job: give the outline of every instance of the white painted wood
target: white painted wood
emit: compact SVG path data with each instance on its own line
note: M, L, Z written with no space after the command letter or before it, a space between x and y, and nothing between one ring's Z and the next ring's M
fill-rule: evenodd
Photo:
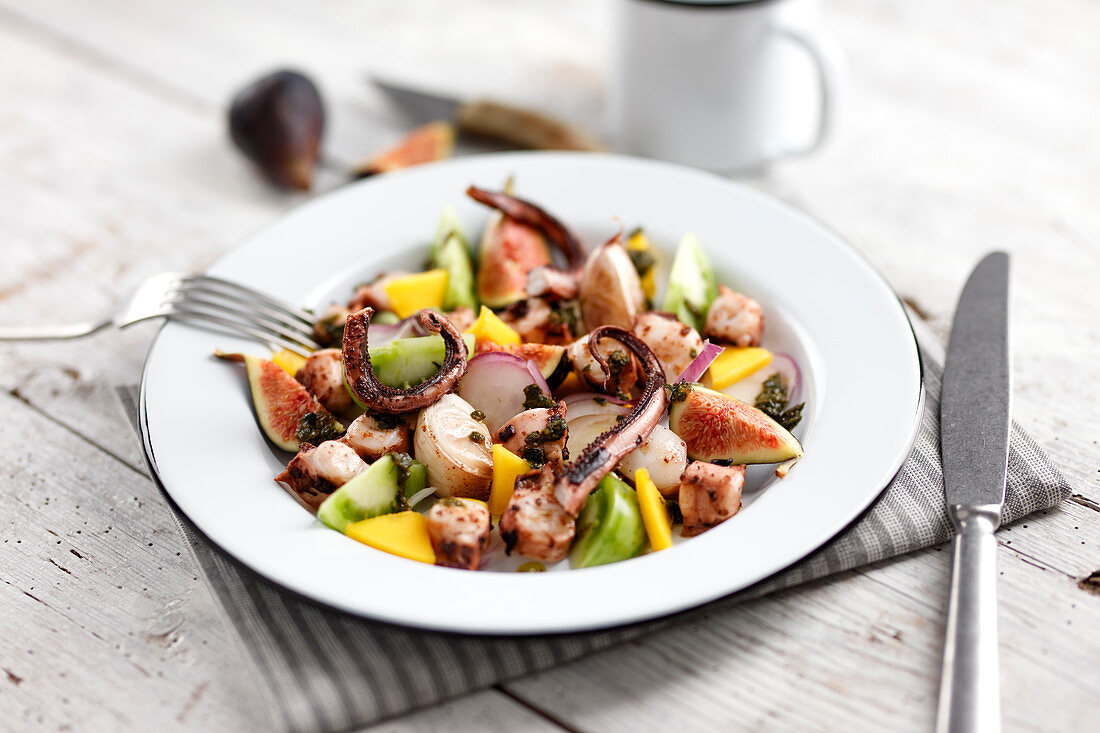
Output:
M0 641L0 715L12 728L47 727L85 730L194 729L268 730L263 702L206 588L190 566L174 524L155 487L145 477L139 449L114 397L113 385L136 382L154 325L144 325L77 343L0 346L4 445L18 467L0 479L5 495L24 496L30 486L46 496L21 499L4 516ZM223 145L221 123L116 80L102 68L39 43L33 34L0 21L0 47L27 67L0 64L0 88L18 93L0 102L0 145L4 267L0 272L0 317L10 322L39 318L72 319L110 308L121 294L148 274L168 268L198 269L248 231L262 224L294 198L271 192L225 152L212 154L205 175L199 165L189 185L175 185L192 174L158 169L155 158L168 159L184 139ZM443 730L475 715L490 730L554 728L497 691L490 690L383 725L384 730ZM104 119L103 106L120 112Z
M645 721L643 729L666 729L690 721L697 730L930 730L934 718L950 553L932 550L764 598L583 661L507 685L508 690L557 715L572 728L605 731L631 730L637 720ZM1002 538L999 567L1001 661L1005 727L1009 730L1089 730L1095 718L1094 699L1100 680L1092 661L1100 652L1093 630L1100 624L1100 601L1077 590L1075 577L1012 551ZM1029 529L1055 529L1047 538L1061 537L1065 549L1085 537L1095 563L1097 532L1056 532L1054 513L1028 521ZM1063 529L1082 517L1067 503Z
M488 733L512 733L518 730L540 732L561 731L561 727L521 704L493 690L491 690L423 709L400 718L382 722L362 729L371 733L405 733L410 730L419 733L441 733L445 731L459 731L473 728Z
M1007 730L1093 728L1099 597L1078 589L1077 580L1100 568L1098 456L1100 349L1095 283L1100 275L1100 151L1092 144L1100 103L1094 70L1100 67L1100 6L1086 1L983 3L940 0L904 5L845 0L826 4L827 21L851 56L851 96L838 140L818 157L784 163L748 181L799 205L845 235L945 332L959 287L973 262L988 248L1008 248L1016 255L1016 415L1066 472L1082 497L1000 533L1002 653ZM607 3L536 3L354 2L149 3L0 0L0 287L0 322L52 318L106 309L131 285L159 269L199 267L301 196L273 193L234 155L224 137L222 104L243 81L276 65L297 64L317 75L330 102L329 167L320 188L338 183L337 169L398 136L401 122L361 80L363 70L388 71L431 84L537 103L597 128L609 16ZM21 681L1 677L0 716L17 727L258 729L263 701L250 691L206 590L177 556L179 539L148 481L109 388L136 379L152 328L141 328L75 344L0 346L0 405L9 471L0 474L0 492L15 497L0 545L0 664ZM768 598L506 687L508 691L577 729L927 729L934 703L947 564L943 552L929 551ZM536 729L547 724L498 692L492 691L380 726L386 730L463 728ZM168 609L183 620L164 645L145 640Z

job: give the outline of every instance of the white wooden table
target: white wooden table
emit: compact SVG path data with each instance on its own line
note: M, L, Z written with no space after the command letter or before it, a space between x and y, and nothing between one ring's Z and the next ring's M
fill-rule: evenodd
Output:
M1061 466L1078 493L1061 507L999 533L1001 647L1006 729L1100 730L1100 585L1082 580L1100 568L1100 421L1096 407L1100 392L1100 125L1100 6L1092 0L889 3L837 0L826 4L826 21L851 56L850 98L837 141L818 157L784 163L750 182L807 210L849 238L944 334L962 279L982 252L1003 247L1016 255L1016 416ZM362 80L367 69L537 104L590 124L601 107L610 15L604 2L325 2L195 0L171 3L0 0L0 323L55 321L104 312L143 277L166 269L198 269L302 197L273 191L229 148L224 109L233 90L272 67L291 65L308 70L323 86L331 115L321 190L339 184L338 169L399 136L401 121ZM112 385L136 382L153 327L144 326L78 343L0 346L3 525L0 568L0 728L79 730L262 730L267 725L260 697L147 475L135 441L115 402ZM947 554L937 548L792 590L579 662L382 724L377 730L827 730L928 730L934 711L948 569Z

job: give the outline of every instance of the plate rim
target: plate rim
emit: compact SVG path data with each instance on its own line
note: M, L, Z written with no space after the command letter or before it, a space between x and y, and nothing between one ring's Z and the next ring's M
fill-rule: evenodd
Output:
M603 153L598 154L561 151L508 151L466 156L388 173L388 177L469 162L510 160L521 166L526 159L593 159L644 166L657 170L694 176L727 186L774 206L824 232L849 255L853 255L892 296L907 327L913 345L917 378L917 392L904 449L895 461L885 483L861 502L850 518L823 540L781 567L757 574L732 589L725 588L701 597L669 604L663 609L638 613L618 619L601 619L557 625L533 624L528 627L520 625L499 629L460 623L413 621L367 610L288 585L275 575L242 559L216 540L187 513L171 494L158 466L148 416L147 392L150 363L168 321L159 326L145 355L139 384L137 420L144 458L152 478L180 519L217 550L259 577L296 596L364 618L391 623L403 627L454 633L496 636L572 633L624 626L670 616L707 605L752 587L791 568L820 550L861 520L901 471L909 457L920 431L926 400L926 379L924 357L911 316L903 301L880 270L859 250L835 229L785 200L740 181L696 168L632 156ZM316 205L331 194L347 187L339 187L291 205L244 236L208 265L207 269L216 268L251 242L278 226L297 209Z

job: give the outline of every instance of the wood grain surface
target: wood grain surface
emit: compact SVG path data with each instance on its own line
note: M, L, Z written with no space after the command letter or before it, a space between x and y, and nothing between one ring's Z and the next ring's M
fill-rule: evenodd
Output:
M823 4L823 20L849 55L849 81L838 138L816 157L782 162L746 182L796 204L845 236L945 335L963 278L983 251L1006 248L1015 258L1015 415L1065 472L1077 494L1061 506L999 532L1000 607L1004 721L1006 730L1099 730L1100 583L1086 580L1100 568L1100 326L1100 127L1100 5L1090 0L896 3L840 0ZM144 277L167 269L199 269L303 197L273 191L231 149L225 133L225 106L232 92L261 72L291 65L318 78L328 103L330 125L317 190L338 186L350 164L399 137L408 123L363 81L371 71L464 93L492 95L539 107L600 132L612 7L606 2L472 2L348 0L311 4L286 0L168 3L0 0L0 324L77 320L106 312ZM154 327L146 325L73 343L0 345L0 436L7 460L0 481L6 503L0 557L0 730L269 730L265 700L183 547L114 398L113 385L136 382ZM935 704L948 574L948 555L941 547L792 589L581 661L375 726L375 730L928 730Z

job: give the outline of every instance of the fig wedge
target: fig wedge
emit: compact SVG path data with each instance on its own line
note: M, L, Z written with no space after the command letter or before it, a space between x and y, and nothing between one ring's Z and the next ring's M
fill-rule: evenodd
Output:
M215 355L219 358L244 364L246 369L257 420L266 436L278 447L291 452L298 452L301 442L309 442L316 445L326 440L339 438L344 429L308 390L273 361L255 356L217 351Z
M533 269L551 264L551 255L548 242L544 234L531 225L522 223L496 209L487 224L480 243L480 260L477 281L479 297L482 303L494 309L500 309L525 298L528 273ZM504 192L510 196L513 192L513 183L510 178L505 184Z
M685 385L683 399L673 398L670 409L670 428L686 442L688 456L694 460L709 461L723 460L736 464L780 463L802 455L801 445L795 437L774 420L753 406L727 395L696 385Z
M283 70L262 77L238 93L233 99L229 112L229 125L232 142L257 165L269 180L282 187L309 191L324 129L324 110L319 92L311 80L298 72Z
M397 143L360 164L353 172L356 177L360 178L452 157L455 140L455 129L450 123L443 121L435 121L423 125L415 129Z

